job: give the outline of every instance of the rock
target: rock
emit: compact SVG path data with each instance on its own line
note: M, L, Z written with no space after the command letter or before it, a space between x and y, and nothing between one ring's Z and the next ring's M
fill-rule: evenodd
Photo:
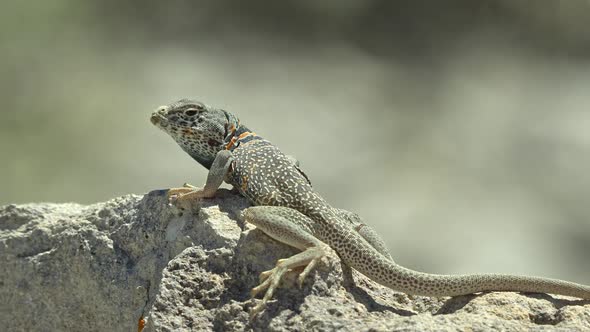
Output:
M260 272L271 269L278 259L293 255L297 251L275 241L241 220L240 213L248 204L245 199L226 190L220 190L216 198L202 201L201 206L171 207L167 203L164 191L155 191L143 196L130 195L88 206L73 204L41 204L9 205L0 207L0 325L6 331L136 331L139 319L145 316L145 331L334 331L424 331L559 330L563 331L590 330L590 302L538 294L491 293L450 298L409 297L381 286L342 265L334 253L325 259L299 289L292 274L284 281L265 311L251 321L247 311L254 305L249 296L250 289L257 285Z

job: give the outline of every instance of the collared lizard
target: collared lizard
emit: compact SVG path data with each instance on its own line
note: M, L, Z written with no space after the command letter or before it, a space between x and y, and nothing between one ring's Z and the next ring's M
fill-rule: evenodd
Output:
M281 279L286 272L296 268L303 268L298 278L300 285L308 274L325 254L329 247L336 251L344 263L350 266L377 282L392 289L409 294L431 296L455 296L487 291L507 291L549 293L590 299L590 286L560 280L537 277L495 274L447 275L429 274L408 269L395 263L388 252L383 242L372 229L364 225L356 215L334 208L313 189L308 179L293 158L285 155L276 147L241 124L236 116L224 110L212 107L197 101L184 99L158 109L151 115L151 122L167 133L194 159L209 170L205 185L202 189L188 185L181 188L170 189L168 194L171 201L181 201L213 197L223 180L232 185L254 205L244 210L243 217L272 238L301 250L298 254L278 261L273 269L260 273L260 285L252 289L252 296L266 290L263 300L252 309L251 314L255 315L263 309L272 296Z

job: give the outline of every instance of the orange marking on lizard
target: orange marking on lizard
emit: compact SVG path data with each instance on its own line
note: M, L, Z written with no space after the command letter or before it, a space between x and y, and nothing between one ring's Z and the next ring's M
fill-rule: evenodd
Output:
M236 142L237 141L249 136L257 136L257 134L253 132L245 132L236 137L234 136L226 146L225 149L228 150L232 147L233 147Z
M238 139L235 137L234 136L226 146L225 149L228 150L236 143L234 142Z
M142 332L143 328L144 330L145 324L145 319L143 317L139 317L141 318L138 321L138 332Z
M241 139L242 139L248 136L258 136L253 132L245 132L243 133L238 136L238 140Z

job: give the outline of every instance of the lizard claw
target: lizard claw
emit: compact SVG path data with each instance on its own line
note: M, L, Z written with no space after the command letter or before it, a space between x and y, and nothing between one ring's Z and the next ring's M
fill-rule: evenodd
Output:
M256 316L259 312L263 310L267 303L272 297L274 292L285 273L292 271L297 268L305 266L305 267L298 277L298 282L300 289L305 278L325 255L325 249L321 247L310 247L304 251L287 259L282 259L278 260L276 265L272 270L265 271L260 274L260 284L251 290L251 296L254 297L262 291L266 291L262 301L255 306L251 311L251 317Z
M260 272L259 278L259 282L262 283L266 280L267 280L270 275L272 274L273 270L267 270L269 271L265 271L261 273Z
M182 187L178 188L172 188L168 190L167 195L170 205L174 205L180 202L184 202L189 199L193 199L197 200L203 197L204 190L186 183Z
M284 274L289 269L283 264L277 262L277 266L271 270L261 273L261 279L265 279L261 284L251 290L251 296L254 297L260 292L266 290L265 294L261 302L256 305L251 311L250 314L251 318L252 318L265 308L267 302L271 299L273 294L281 279Z
M302 272L299 275L297 279L298 285L300 289L303 288L303 283L305 279L307 276L317 264L320 261L321 257L319 257L311 260L308 265L306 265Z
M194 189L186 187L183 187L179 188L172 188L168 190L167 194L169 198L177 197L190 192L194 190Z

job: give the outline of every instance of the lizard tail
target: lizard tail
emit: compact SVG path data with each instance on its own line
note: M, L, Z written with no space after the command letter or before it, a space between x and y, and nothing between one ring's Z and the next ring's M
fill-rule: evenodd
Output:
M341 237L339 243L334 243L335 248L346 263L380 284L395 290L410 294L429 296L454 296L463 295L486 291L505 291L547 293L590 299L590 286L575 283L561 280L538 277L519 276L500 274L441 275L420 272L405 268L387 259L372 247L367 245L363 238L352 230L343 228L341 234L346 235Z

